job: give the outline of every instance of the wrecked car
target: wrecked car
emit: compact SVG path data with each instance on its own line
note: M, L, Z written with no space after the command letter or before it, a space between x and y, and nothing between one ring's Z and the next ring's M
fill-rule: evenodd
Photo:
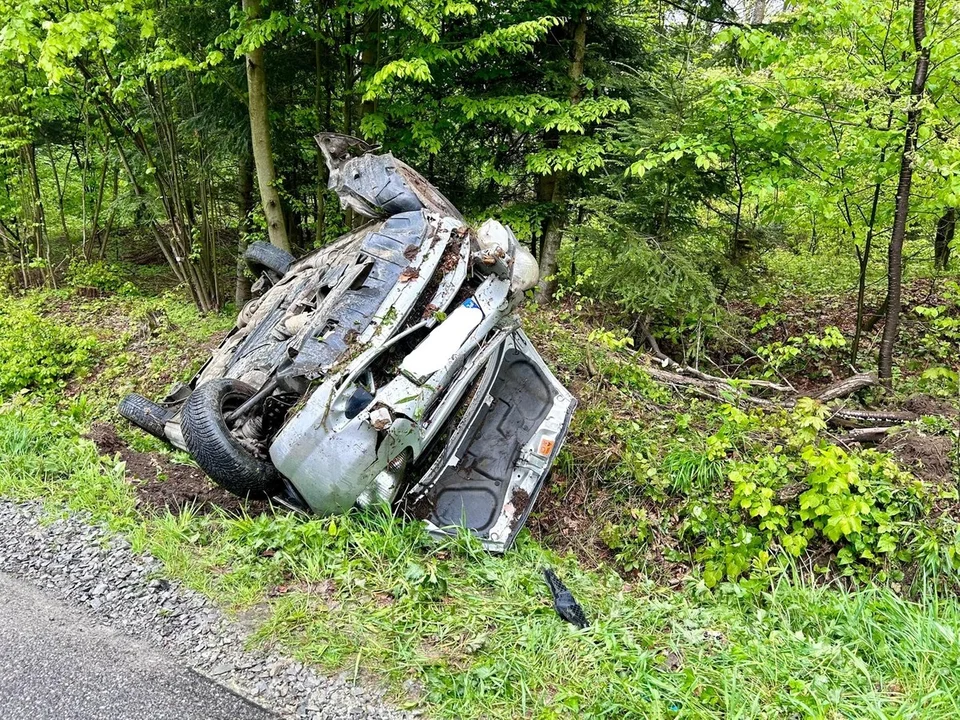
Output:
M345 206L371 222L298 260L268 243L252 243L245 256L256 277L254 297L241 311L236 324L197 375L157 403L134 393L121 402L120 414L144 430L189 453L208 477L239 496L266 496L285 507L329 515L377 503L389 503L396 512L424 521L430 534L443 535L465 526L491 551L506 551L524 524L568 430L576 401L549 369L519 325L516 308L538 279L537 263L508 228L491 219L472 229L448 200L409 166L356 138L325 133L316 137L330 172L329 184Z

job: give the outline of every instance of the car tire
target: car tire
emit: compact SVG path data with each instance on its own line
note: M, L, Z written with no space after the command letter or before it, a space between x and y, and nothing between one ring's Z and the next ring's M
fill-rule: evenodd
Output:
M264 241L256 241L248 246L244 253L244 259L255 276L259 276L268 271L276 275L276 279L281 278L286 272L295 259L291 254L282 249Z
M126 419L149 434L162 440L166 440L164 429L165 423L174 415L171 411L139 394L131 393L122 400L118 408L119 414Z
M226 415L252 396L256 391L251 385L229 378L211 380L197 388L185 402L181 417L181 424L185 445L202 470L215 482L230 492L241 497L258 497L268 494L282 484L281 476L269 460L256 457L233 436L226 420Z

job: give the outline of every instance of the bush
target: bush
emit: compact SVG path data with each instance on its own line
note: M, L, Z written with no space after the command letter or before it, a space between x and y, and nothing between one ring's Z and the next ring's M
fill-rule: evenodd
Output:
M96 341L94 337L85 335L74 328L62 325L39 315L24 302L10 302L0 305L0 397L5 397L24 389L46 390L60 386L62 382L78 371L87 367L93 358Z
M828 575L883 582L924 575L936 581L955 582L960 572L960 549L957 525L950 512L941 512L956 500L956 488L927 485L903 470L890 455L872 450L849 452L825 439L825 408L811 400L801 400L792 412L743 411L730 404L719 404L700 421L704 426L690 427L691 416L680 416L652 432L650 423L611 422L620 450L607 472L607 483L617 494L621 510L608 517L600 538L625 571L656 571L657 557L695 565L709 588L725 581L756 580L762 584L798 563Z
M130 275L130 271L119 264L102 261L88 262L81 260L74 260L69 267L66 280L71 286L83 288L94 288L106 293L118 293L126 295L136 294L136 288L134 284L124 279Z

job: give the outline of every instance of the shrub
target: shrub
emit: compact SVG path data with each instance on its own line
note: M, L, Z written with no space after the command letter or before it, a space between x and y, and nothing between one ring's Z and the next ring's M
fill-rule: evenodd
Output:
M76 372L88 366L92 359L96 341L95 337L85 335L74 328L62 325L39 315L23 302L10 302L0 305L0 396L5 397L27 388L45 390L57 387Z
M67 282L74 287L95 288L103 292L128 295L136 293L136 287L124 278L129 276L129 272L121 265L104 261L86 262L82 260L74 260L70 265L67 275Z

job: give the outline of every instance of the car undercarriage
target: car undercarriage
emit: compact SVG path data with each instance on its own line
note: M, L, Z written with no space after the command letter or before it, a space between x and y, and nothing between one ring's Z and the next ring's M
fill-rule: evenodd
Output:
M298 260L266 243L252 243L245 256L255 277L254 298L241 310L235 327L193 379L156 403L136 394L125 398L119 411L134 424L187 452L216 483L241 496L267 496L286 507L328 515L381 502L424 523L436 536L467 528L491 551L506 551L526 520L566 434L576 401L554 376L521 329L516 309L537 279L536 263L508 228L493 220L471 228L449 201L411 168L355 138L323 133L316 138L330 171L330 185L344 205L370 222Z

